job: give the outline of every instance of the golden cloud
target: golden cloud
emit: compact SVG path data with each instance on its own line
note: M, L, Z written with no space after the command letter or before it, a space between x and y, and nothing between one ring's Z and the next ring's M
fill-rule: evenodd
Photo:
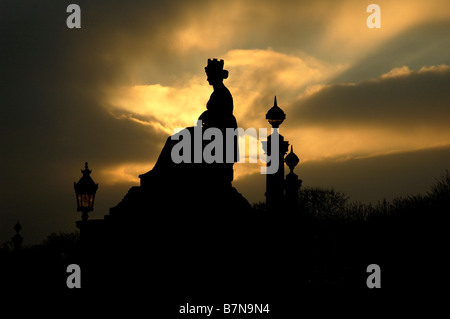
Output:
M154 164L153 162L145 162L139 163L131 162L127 162L116 165L112 165L104 168L100 171L100 178L104 184L109 185L114 185L124 183L139 184L139 180L138 176L148 171L153 168Z
M199 116L204 110L211 91L207 84L202 84L200 78L194 76L186 85L179 87L164 86L159 84L149 85L138 85L127 87L122 87L108 92L108 100L107 105L114 114L120 113L121 118L126 118L133 119L137 122L143 124L150 124L168 134L181 127L192 126ZM147 120L141 121L135 119L132 114L140 115Z
M450 96L446 89L450 73L450 66L446 65L421 67L417 72L406 66L395 68L375 79L366 80L359 83L349 83L323 86L311 95L305 95L292 106L294 121L293 125L283 124L285 135L304 155L305 161L332 158L345 159L419 150L450 145L450 131L445 120L449 114L448 103Z

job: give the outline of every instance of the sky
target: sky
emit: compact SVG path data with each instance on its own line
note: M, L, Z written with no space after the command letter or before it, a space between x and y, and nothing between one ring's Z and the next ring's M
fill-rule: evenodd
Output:
M92 177L99 185L91 218L103 218L123 197L129 188L139 184L138 176L152 168L166 139L176 129L192 125L205 108L212 90L203 71L209 57L223 59L230 76L224 82L233 95L235 116L241 128L270 128L264 114L273 105L274 95L287 116L279 131L293 147L301 162L294 170L306 187L323 187L345 192L353 201L372 202L409 194L424 194L450 164L450 2L445 0L343 0L210 1L203 0L165 1L75 1L81 9L81 28L68 29L66 8L74 1L20 1L2 0L0 4L0 237L0 243L13 237L15 222L20 221L25 245L41 242L50 232L72 232L81 214L77 212L73 183L79 179L85 162L89 162ZM234 187L251 202L264 201L265 176L259 173L259 164L241 163L235 165ZM366 21L370 14L366 9L371 2L379 5L381 28L368 28Z

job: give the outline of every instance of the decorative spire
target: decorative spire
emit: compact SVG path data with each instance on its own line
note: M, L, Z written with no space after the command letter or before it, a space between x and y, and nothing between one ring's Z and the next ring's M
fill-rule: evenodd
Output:
M22 228L18 220L15 226L14 227L14 231L15 229L16 233L12 238L13 246L13 250L16 251L20 250L22 246L23 238L19 233Z
M299 159L297 155L293 152L293 147L291 144L291 150L289 154L285 157L285 162L286 164L289 168L292 173L293 171L293 170L298 163L299 163Z
M22 228L22 227L19 222L19 220L17 220L17 222L15 226L14 225L14 229L16 232L18 234Z
M274 128L279 128L279 127L286 117L286 116L282 109L277 105L277 100L275 95L274 102L274 104L272 108L267 112L266 117L266 118L272 126Z
M85 169L80 171L84 174L82 175L86 175L89 176L92 171L88 168L88 162L85 162Z
M299 158L297 156L293 151L293 147L291 144L291 150L289 154L285 158L285 162L287 166L288 166L290 170L289 174L287 174L285 182L285 191L286 201L287 207L291 209L295 213L297 211L299 203L299 190L301 186L302 182L298 177L293 171L295 167L299 162Z

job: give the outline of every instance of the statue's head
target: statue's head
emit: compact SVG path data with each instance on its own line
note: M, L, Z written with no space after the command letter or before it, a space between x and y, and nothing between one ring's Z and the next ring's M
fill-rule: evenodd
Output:
M228 71L223 69L224 64L224 60L210 59L208 59L208 63L206 67L205 66L205 71L207 75L209 84L211 84L215 83L219 81L221 82L224 79L228 78Z

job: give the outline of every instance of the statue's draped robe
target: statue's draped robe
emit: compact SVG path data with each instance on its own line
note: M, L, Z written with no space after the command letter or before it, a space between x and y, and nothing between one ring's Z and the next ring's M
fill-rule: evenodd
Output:
M225 128L236 128L237 126L236 120L233 114L233 101L232 96L228 89L222 84L216 87L214 91L211 95L209 100L207 104L207 110L199 117L204 123L204 128L212 127L216 127L224 131L225 131Z
M202 163L194 163L194 127L189 127L183 130L188 130L191 137L191 163L175 164L172 159L171 154L173 146L179 142L182 138L177 138L169 137L166 142L156 163L152 171L140 176L141 180L141 184L145 184L144 179L151 176L164 178L176 171L177 176L186 176L190 178L189 174L195 171L196 176L201 175L206 175L200 177L219 182L223 182L229 185L233 179L233 164L239 160L238 151L238 139L235 135L232 141L228 141L226 137L226 128L237 129L237 123L233 113L233 99L229 90L222 83L216 86L207 103L207 110L200 115L199 119L203 124L202 131L214 127L220 129L223 139L223 158L222 163L214 163L210 164ZM227 155L227 143L234 142L233 153L233 163L226 163ZM203 148L211 141L203 141ZM176 134L185 136L182 131Z

